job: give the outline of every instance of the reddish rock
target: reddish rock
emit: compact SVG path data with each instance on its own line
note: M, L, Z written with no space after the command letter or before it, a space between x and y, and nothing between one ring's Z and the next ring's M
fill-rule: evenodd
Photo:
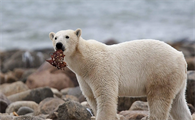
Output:
M58 89L59 90L69 87L73 87L74 85L72 81L70 79L64 72L65 71L60 70L56 70L58 69L52 66L48 64L50 63L44 63L37 71L29 76L26 82L27 86L32 89L33 88L48 86L54 88Z

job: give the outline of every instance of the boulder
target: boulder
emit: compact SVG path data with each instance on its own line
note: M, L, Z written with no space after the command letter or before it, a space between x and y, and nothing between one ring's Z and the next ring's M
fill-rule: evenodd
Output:
M32 101L16 101L18 102L14 102L10 104L6 110L6 113L10 113L9 114L13 112L17 112L18 111L20 107L28 107L34 110L35 112L37 110L38 106L38 104Z
M188 74L187 79L188 79L187 82L187 86L186 95L187 103L189 103L193 105L195 108L195 88L194 90L195 86L195 71L188 71L187 74Z
M17 112L18 115L24 115L29 113L33 113L34 111L32 108L24 106L25 107L20 107Z
M190 110L191 114L195 113L195 108L192 104L188 104L188 106Z
M23 101L21 100L29 101L33 101L37 103L39 103L46 98L51 97L53 97L53 93L49 87L42 87L44 88L39 88L26 91L16 94L9 96L8 97L9 100L13 102L18 101Z
M72 87L74 86L73 82L70 79L62 70L56 70L58 69L52 66L48 64L50 63L44 63L37 71L29 76L26 82L27 86L32 89L34 88L47 86L58 89L59 90L64 89L62 88Z
M57 111L58 113L58 120L72 120L70 119L74 120L72 119L79 120L91 120L91 115L89 111L87 109L77 102L72 101L70 100L66 100L65 103L59 106Z
M3 65L2 68L4 69L1 69L5 72L9 70L14 70L14 68L35 68L40 66L45 60L45 59L49 57L49 53L48 55L46 55L41 52L28 51L27 49L27 51L23 50L19 50L17 51L13 54L3 61Z
M19 81L17 82L16 82L9 84L8 83L0 85L0 92L7 96L22 92L28 90L28 88L23 82Z
M11 102L10 101L4 94L0 93L0 113L5 113L5 111L8 106Z
M35 72L37 70L33 68L29 68L31 69L26 69L22 76L20 80L21 81L24 83L26 83L28 76Z
M59 98L47 98L45 99L39 103L38 109L38 113L36 114L50 114L54 112L58 107L59 106L65 102L65 101Z

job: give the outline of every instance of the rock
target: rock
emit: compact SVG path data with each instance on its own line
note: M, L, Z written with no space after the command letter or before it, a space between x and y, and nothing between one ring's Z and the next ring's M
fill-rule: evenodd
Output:
M8 106L8 105L5 101L0 99L0 111L1 113L5 113L5 111Z
M121 115L123 115L126 119L131 120L140 120L144 117L148 116L148 111L144 111L140 110L141 111L137 110L135 111L122 111L118 114Z
M20 81L17 82L16 82L9 84L5 83L7 84L0 85L0 92L6 95L7 96L22 92L28 90L28 88L25 84Z
M86 108L81 105L77 102L72 101L68 100L66 100L65 103L59 106L57 111L58 113L58 120L72 120L70 119L74 120L72 119L79 120L91 120L91 115Z
M18 115L24 115L29 113L33 113L34 111L32 108L24 106L25 107L20 107L17 112Z
M74 86L78 86L79 85L76 77L75 73L73 73L70 69L66 67L65 71L64 72L71 80L73 82Z
M0 113L0 120L13 120L14 118L14 117L6 113L2 113L4 114Z
M58 92L60 91L54 88L51 88L52 91L55 97L61 98L62 97L62 93L60 92Z
M70 88L65 88L60 91L62 95L67 95Z
M76 97L72 95L64 95L63 94L62 99L66 100L67 99L72 100L78 102L79 102L79 99Z
M195 112L192 116L192 120L195 120Z
M141 110L145 111L148 111L148 103L146 102L139 101L135 101L131 106L129 110L135 111L133 110L138 110L143 111Z
M195 108L195 88L194 90L195 86L195 71L188 71L187 74L188 74L187 79L188 79L187 82L187 86L186 95L187 103L189 103L193 105Z
M29 75L30 75L36 71L36 69L30 68L32 69L27 69L23 74L20 80L21 81L25 83L26 83L26 81Z
M35 116L17 116L19 117L15 117L14 120L44 120L46 119Z
M73 83L67 75L61 70L56 70L58 69L50 65L52 67L50 68L47 67L49 63L44 63L37 71L29 76L26 82L27 86L32 89L33 88L48 86L60 90L64 88L71 87L75 86L74 85ZM42 70L40 69L44 69L47 68L46 70Z
M87 101L85 101L81 103L81 105L87 108L91 109L91 108Z
M147 98L145 97L136 98L126 97L119 97L118 100L118 111L127 110L129 109L132 104L136 101L147 101Z
M36 114L49 114L53 113L55 109L57 109L59 105L63 104L65 101L59 98L47 98L45 99L39 103L38 109L38 113Z
M186 61L188 65L188 70L195 70L195 57L189 57L191 58L186 58Z
M25 107L23 106L28 107L34 110L35 112L37 110L38 106L38 104L32 101L16 101L18 102L14 102L10 104L6 110L6 113L10 113L9 114L13 112L17 112L20 107Z
M106 45L110 45L117 44L119 43L115 40L113 39L109 39L105 42Z
M49 57L49 53L48 55L44 55L44 54L40 52L28 51L22 50L18 50L20 51L17 51L11 56L5 60L3 61L3 65L2 67L4 72L8 71L9 70L13 70L15 68L35 68L40 66L45 60L46 59Z
M4 94L0 93L0 113L5 113L5 111L8 106L11 102L10 101Z
M195 113L195 108L192 104L188 104L188 106L190 110L191 114Z
M24 100L29 101L33 101L37 103L39 103L46 98L51 97L53 97L53 93L49 87L42 87L44 88L39 88L30 90L16 94L9 96L8 97L9 100L13 102L18 101Z

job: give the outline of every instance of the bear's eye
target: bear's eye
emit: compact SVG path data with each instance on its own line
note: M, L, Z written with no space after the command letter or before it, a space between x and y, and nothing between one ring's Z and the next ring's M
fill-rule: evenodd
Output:
M55 40L57 40L57 37L55 37Z
M69 36L65 36L66 39L69 39Z

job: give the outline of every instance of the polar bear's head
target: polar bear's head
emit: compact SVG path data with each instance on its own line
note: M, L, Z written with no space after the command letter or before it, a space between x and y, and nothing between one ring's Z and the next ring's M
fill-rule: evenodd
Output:
M55 51L59 49L62 49L64 54L69 56L70 55L75 51L77 45L81 35L81 29L77 29L76 31L70 30L63 30L56 33L52 32L49 33L49 36L53 43L53 47Z

